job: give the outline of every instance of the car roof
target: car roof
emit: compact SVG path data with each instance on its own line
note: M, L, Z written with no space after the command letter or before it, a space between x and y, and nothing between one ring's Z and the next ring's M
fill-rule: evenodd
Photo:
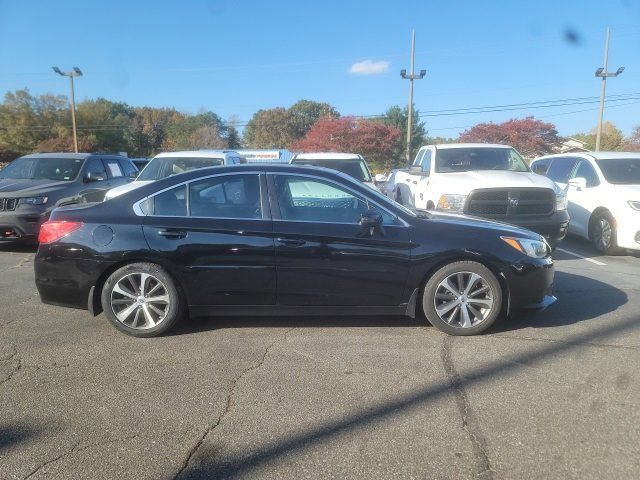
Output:
M467 148L507 148L509 149L514 148L508 145L500 144L475 143L474 143L453 143L449 144L438 144L432 145L439 149L444 149Z
M636 159L640 158L640 152L625 152L603 151L598 152L569 152L562 154L556 154L543 156L535 159L534 162L545 159L550 159L562 157L587 158L598 160L628 159Z
M230 154L234 154L238 156L242 156L234 150L193 150L191 151L186 151L164 152L158 154L153 158L161 158L168 157L179 158L183 157L198 158L225 158L226 155Z
M90 156L98 154L92 153L72 153L58 152L60 153L52 152L47 152L43 153L36 153L25 155L21 158L58 158L81 159L85 159ZM118 156L120 155L114 154L107 154L110 155Z
M296 160L334 160L357 159L362 159L361 155L352 153L330 152L311 152L309 153L300 153L295 155L294 158Z

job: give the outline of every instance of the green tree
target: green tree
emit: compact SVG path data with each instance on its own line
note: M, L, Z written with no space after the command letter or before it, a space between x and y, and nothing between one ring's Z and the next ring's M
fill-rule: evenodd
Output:
M602 151L619 151L624 149L625 140L622 132L611 122L605 121L603 124L600 149ZM585 143L586 148L590 150L595 150L597 130L596 126L587 133L579 133L572 135L572 137Z
M125 134L134 115L133 109L123 102L115 102L102 98L94 100L87 100L78 104L76 117L78 136L92 135L95 139L94 146L96 151L117 152L127 152L129 144Z
M223 145L218 140L223 140L227 133L227 129L222 120L218 115L210 111L206 111L195 115L187 116L182 120L172 124L167 129L167 138L163 146L168 149L215 148L221 148L223 147L211 145Z
M405 165L408 112L408 107L401 108L400 106L391 106L380 119L385 125L393 127L399 130L400 134L393 154L394 166ZM414 108L412 112L412 132L410 158L412 160L418 149L426 143L426 138L425 123L419 119L419 111Z
M295 139L291 134L289 127L289 121L290 117L288 111L284 108L279 107L265 110L258 110L247 124L244 131L245 144L251 148L266 148L264 149L284 148L292 143Z
M288 122L290 135L295 141L304 137L315 123L321 118L327 117L338 118L340 115L336 109L327 103L323 103L309 100L300 100L290 107L288 110L289 117Z

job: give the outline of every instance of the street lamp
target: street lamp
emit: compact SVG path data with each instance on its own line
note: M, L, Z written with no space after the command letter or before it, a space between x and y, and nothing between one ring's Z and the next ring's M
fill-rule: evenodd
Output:
M74 77L78 77L83 75L81 70L77 67L73 67L73 71L64 72L60 70L57 66L52 67L54 72L62 76L69 77L70 79L70 87L71 93L70 100L70 104L72 120L73 137L75 153L78 153L78 148L76 127L75 112L74 84Z
M408 112L407 127L407 143L406 160L409 165L411 161L410 157L411 153L411 139L413 104L413 81L421 79L426 75L426 70L420 70L420 74L414 74L414 61L415 39L415 33L412 29L411 42L411 49L410 72L408 75L406 69L401 69L400 74L401 78L410 80Z
M606 78L616 77L624 71L625 67L620 67L614 72L607 72L608 62L608 56L610 33L610 28L607 27L604 56L604 67L598 68L595 73L596 77L602 78L602 82L598 122L596 136L596 142L595 151L600 151L601 138L603 122L603 117L605 100L606 90Z

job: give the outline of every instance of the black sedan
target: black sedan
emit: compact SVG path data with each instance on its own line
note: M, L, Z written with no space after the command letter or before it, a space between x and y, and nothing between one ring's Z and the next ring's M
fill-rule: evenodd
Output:
M133 336L148 337L164 334L185 316L237 315L425 315L431 324L452 335L478 334L514 308L543 305L549 301L554 272L549 246L540 235L513 226L455 215L436 215L411 211L343 174L329 169L286 165L243 165L200 169L158 181L103 203L57 208L40 230L40 245L35 261L36 284L43 302L88 310L95 315L103 311L116 328Z

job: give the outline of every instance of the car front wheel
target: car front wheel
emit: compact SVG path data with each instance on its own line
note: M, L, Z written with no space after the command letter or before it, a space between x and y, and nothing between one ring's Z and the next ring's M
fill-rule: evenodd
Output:
M503 293L499 282L495 275L482 264L471 261L456 261L448 264L439 269L426 283L423 293L423 309L428 321L435 327L451 335L473 335L481 333L491 326L500 315L502 311L503 301Z
M184 301L174 281L168 273L158 265L150 263L133 263L120 268L111 274L103 287L101 299L104 312L111 323L119 330L136 337L154 337L165 333L175 325L184 314Z
M615 220L609 212L601 212L593 220L591 231L591 240L597 251L605 255L611 255L617 253L619 249L617 243Z

